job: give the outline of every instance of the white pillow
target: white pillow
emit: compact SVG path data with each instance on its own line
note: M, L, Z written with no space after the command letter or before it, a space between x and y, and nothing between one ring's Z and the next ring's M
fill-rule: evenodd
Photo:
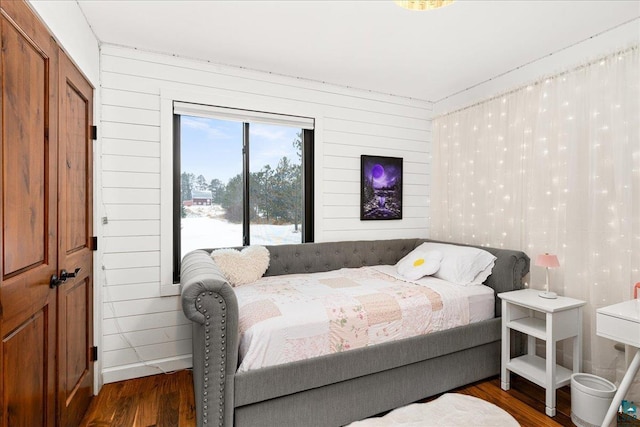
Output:
M433 275L435 277L464 286L482 284L489 276L497 258L492 254L484 250L478 248L472 247L430 242L425 242L415 249L427 252L436 250L441 252L443 256L439 270Z
M249 246L240 251L233 249L221 249L212 251L211 256L228 280L231 286L238 286L254 282L264 275L269 265L270 257L269 250L262 246Z
M442 258L442 253L438 251L429 251L427 252L415 249L399 261L396 265L397 271L400 275L409 280L417 280L425 276L434 274L439 269Z

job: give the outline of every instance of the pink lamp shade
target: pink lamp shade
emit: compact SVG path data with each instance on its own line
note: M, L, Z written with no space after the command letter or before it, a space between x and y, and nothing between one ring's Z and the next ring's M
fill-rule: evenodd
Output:
M535 264L537 266L549 268L553 268L561 266L560 265L557 257L558 256L546 253L537 256Z
M553 299L557 298L557 294L550 291L549 276L549 268L559 267L560 264L556 255L546 253L537 256L535 264L536 266L545 267L545 291L538 293L540 297L549 299Z

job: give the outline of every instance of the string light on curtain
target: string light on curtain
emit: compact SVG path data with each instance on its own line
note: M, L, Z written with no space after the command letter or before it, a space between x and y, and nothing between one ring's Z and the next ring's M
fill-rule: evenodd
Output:
M595 335L595 308L629 299L633 293L631 287L640 277L640 87L640 47L634 46L559 75L546 77L534 83L434 119L430 238L480 245L521 249L530 254L550 250L564 261L555 271L557 291L563 295L587 301L584 317L584 370L615 380L617 352ZM544 282L542 269L531 269L531 284ZM640 382L634 396L640 399Z
M395 0L395 3L401 7L410 10L415 10L419 11L436 9L454 3L454 0L410 0L406 1L400 0Z

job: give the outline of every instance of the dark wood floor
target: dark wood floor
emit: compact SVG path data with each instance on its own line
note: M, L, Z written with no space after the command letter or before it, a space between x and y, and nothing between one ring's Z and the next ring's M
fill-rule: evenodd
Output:
M191 427L196 425L191 371L180 371L175 373L154 376L108 384L103 387L99 395L95 397L81 425L83 427L95 426L140 427ZM557 396L557 416L550 418L544 414L544 400L545 394L544 389L512 374L512 389L506 392L501 389L499 377L462 387L453 391L484 399L508 411L523 427L543 427L572 426L570 418L570 391L568 386L559 390Z
M108 384L103 386L98 396L94 398L80 426L102 427L106 426L123 427L191 427L196 425L195 416L195 409L191 371L184 370L173 373L152 376Z
M489 380L476 383L454 390L455 392L474 396L497 405L509 413L524 427L542 427L573 426L570 417L570 387L564 387L557 391L556 416L552 418L547 416L544 411L545 407L545 389L538 386L522 378L512 374L510 391L503 391L500 386L500 379L497 377Z

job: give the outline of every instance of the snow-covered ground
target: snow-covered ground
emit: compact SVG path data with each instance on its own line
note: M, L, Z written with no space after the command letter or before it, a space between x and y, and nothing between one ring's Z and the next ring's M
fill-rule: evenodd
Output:
M181 219L181 248L182 256L194 249L242 246L242 225L228 222L223 217L224 211L218 204L209 206L193 206L185 208L188 217ZM250 229L250 243L267 245L293 243L300 243L302 236L300 232L295 232L293 224L283 225L251 224Z

